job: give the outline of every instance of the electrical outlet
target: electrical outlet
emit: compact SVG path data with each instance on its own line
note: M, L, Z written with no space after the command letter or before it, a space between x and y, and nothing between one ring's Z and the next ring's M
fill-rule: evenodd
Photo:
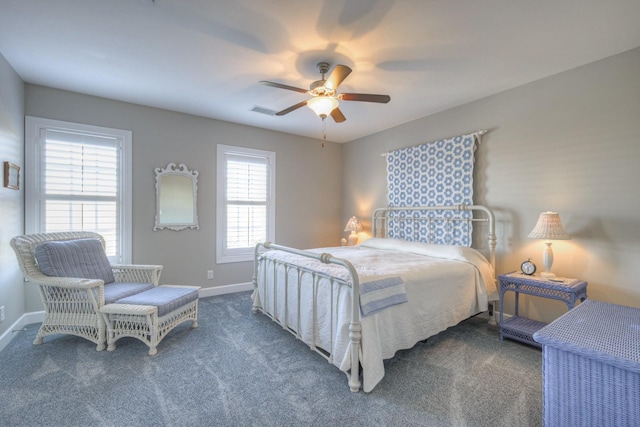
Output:
M0 322L3 322L5 319L5 306L0 306Z
M207 278L208 280L212 280L214 277L214 271L212 270L208 270L207 273Z

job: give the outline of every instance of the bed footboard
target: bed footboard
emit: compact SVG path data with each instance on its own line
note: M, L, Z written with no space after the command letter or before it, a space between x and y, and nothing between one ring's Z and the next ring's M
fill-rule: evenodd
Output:
M298 288L298 297L302 284L302 275L307 274L312 274L314 278L312 282L313 306L314 314L321 303L317 298L317 287L323 285L319 278L327 279L331 286L332 293L334 284L351 293L351 318L349 324L350 358L351 369L347 373L349 386L352 392L358 392L361 386L359 357L361 348L361 330L359 280L354 267L348 260L335 257L328 253L316 253L283 246L268 242L256 244L254 256L254 268L253 281L254 291L267 297L267 280L259 281L261 250L268 249L278 250L317 260L326 264L334 264L344 267L348 273L348 280L317 273L300 266L279 260L268 260L273 263L274 276L278 267L284 269L286 278L292 271L297 279L297 283L292 284ZM299 331L299 319L297 328L292 328L287 321L288 303L296 304L295 313L301 313L300 297L290 299L286 297L288 286L285 285L284 316L277 316L277 292L275 284L271 295L274 301L274 312L270 312L264 303L260 304L254 299L253 313L261 311L299 339L309 344L310 348L332 363L334 362L331 352L336 335L334 331L335 325L331 325L331 342L329 349L319 348L315 345L317 329L314 324L312 339L308 342L304 340ZM332 306L328 308L332 314L338 311L333 298L329 298ZM263 271L264 278L268 271ZM265 261L263 268L267 269Z

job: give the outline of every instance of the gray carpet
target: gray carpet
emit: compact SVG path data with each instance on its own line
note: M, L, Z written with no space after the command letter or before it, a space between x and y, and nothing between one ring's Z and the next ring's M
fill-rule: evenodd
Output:
M199 328L190 329L190 322L179 326L160 343L156 357L147 356L148 349L142 342L128 338L121 339L115 352L96 352L93 343L70 336L50 336L39 346L31 345L39 325L29 325L0 354L0 425L105 426L194 426L199 425L234 426L299 426L316 425L357 426L540 426L542 411L540 350L510 341L500 342L497 326L489 326L483 316L472 318L410 349L398 352L394 358L385 362L386 376L370 394L349 392L346 375L263 315L252 315L249 292L200 299Z

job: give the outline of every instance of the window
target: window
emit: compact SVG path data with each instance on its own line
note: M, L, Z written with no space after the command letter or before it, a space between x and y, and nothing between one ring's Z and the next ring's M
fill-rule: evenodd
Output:
M119 130L31 117L26 118L26 165L25 169L26 221L26 233L36 233L70 231L94 231L104 236L108 258L115 263L131 263L131 132Z
M218 145L217 150L217 232L216 259L218 263L249 261L253 259L253 254L256 243L266 240L273 240L275 235L275 152L222 145Z

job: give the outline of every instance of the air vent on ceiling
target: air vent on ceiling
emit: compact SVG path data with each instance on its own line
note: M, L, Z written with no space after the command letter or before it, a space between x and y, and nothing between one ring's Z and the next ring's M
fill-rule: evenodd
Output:
M253 108L249 111L251 111L272 116L276 115L276 111L266 108L257 106L253 106Z

